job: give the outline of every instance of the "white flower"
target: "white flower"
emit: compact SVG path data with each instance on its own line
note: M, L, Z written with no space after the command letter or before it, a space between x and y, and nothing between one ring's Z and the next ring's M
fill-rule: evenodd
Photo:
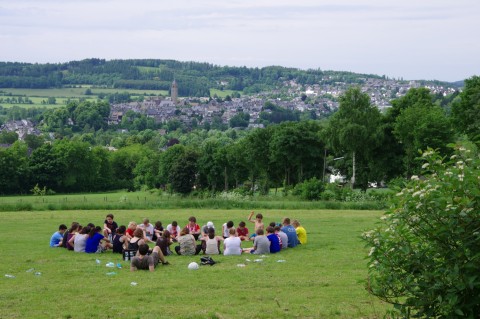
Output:
M368 255L369 256L370 256L375 252L376 248L375 247L371 247L370 251Z
M424 169L428 167L429 165L429 163L425 163L422 165L422 169Z
M412 175L411 178L411 180L419 180L419 177L416 175Z
M459 181L463 181L464 179L464 174L459 174L458 177Z

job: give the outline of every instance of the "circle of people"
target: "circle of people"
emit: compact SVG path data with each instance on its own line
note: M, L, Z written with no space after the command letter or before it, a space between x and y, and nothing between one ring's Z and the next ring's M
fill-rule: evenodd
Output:
M131 270L143 269L153 271L160 262L165 265L169 264L164 257L172 254L171 246L175 243L174 250L178 255L197 255L201 252L206 255L222 255L221 242L223 242L223 255L239 255L243 253L260 254L276 253L284 249L295 247L300 244L305 245L307 241L307 232L297 219L290 222L290 218L284 218L281 224L273 222L265 227L262 214L258 212L253 220L254 211L249 214L247 221L254 224L254 233L250 234L245 222L241 221L236 229L232 220L222 224L221 236L217 236L215 226L210 220L202 228L198 225L195 216L190 217L186 226L181 228L175 220L165 228L159 220L153 226L147 217L142 223L130 222L127 227L123 225L119 226L114 220L114 214L107 214L103 227L92 224L83 227L77 222L73 222L69 230L65 224L59 225L59 230L52 235L50 242L50 247L63 247L76 252L95 253L101 253L110 250L115 253L131 256ZM241 248L242 241L253 241L253 247L247 248ZM151 249L148 243L155 243L155 247Z

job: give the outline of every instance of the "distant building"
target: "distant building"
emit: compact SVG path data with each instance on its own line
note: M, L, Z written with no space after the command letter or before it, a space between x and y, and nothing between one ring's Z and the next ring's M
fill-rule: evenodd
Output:
M174 79L171 86L171 99L175 105L177 104L178 100L178 86L176 80Z

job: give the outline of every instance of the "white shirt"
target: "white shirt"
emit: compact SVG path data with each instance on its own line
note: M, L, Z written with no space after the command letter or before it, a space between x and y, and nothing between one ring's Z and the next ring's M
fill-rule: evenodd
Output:
M153 232L154 234L154 229L153 225L149 223L150 224L146 225L142 223L143 224L138 225L138 227L139 227L145 231L145 234L148 239L152 240Z
M225 249L224 251L224 255L241 255L242 251L241 246L241 239L238 237L229 237L224 240Z

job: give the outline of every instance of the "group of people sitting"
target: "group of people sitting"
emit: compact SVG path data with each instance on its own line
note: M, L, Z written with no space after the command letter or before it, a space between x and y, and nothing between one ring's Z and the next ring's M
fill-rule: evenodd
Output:
M168 264L165 257L172 254L171 246L175 243L173 251L180 255L196 255L202 252L207 255L221 255L223 247L223 255L240 255L244 253L261 254L276 253L283 249L307 243L307 232L296 219L291 222L289 218L284 218L281 224L273 222L265 227L262 214L257 214L253 220L253 211L248 217L248 221L254 224L254 233L250 234L245 222L241 221L236 229L232 220L222 224L221 236L217 235L214 223L209 221L202 228L198 225L194 216L190 217L186 226L181 228L175 220L164 229L162 222L157 221L153 226L146 217L141 224L131 221L127 227L123 225L119 226L114 220L113 214L107 214L103 227L92 224L83 227L77 222L73 222L69 230L65 224L59 225L59 230L51 236L50 247L63 247L76 252L99 253L110 250L116 253L123 254L127 251L136 253L131 262L131 270L146 269L153 271L159 263ZM242 248L242 241L253 241L253 246L248 248ZM150 249L149 243L155 243L155 247Z

